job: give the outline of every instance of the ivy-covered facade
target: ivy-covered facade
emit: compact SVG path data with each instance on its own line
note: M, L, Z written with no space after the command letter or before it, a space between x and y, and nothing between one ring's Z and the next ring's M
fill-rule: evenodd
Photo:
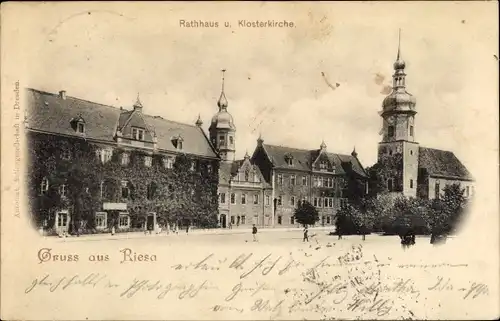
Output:
M181 124L142 114L142 105L138 99L132 110L125 110L68 97L64 93L54 94L28 89L27 93L28 103L26 124L29 161L27 174L28 200L32 220L36 227L56 233L92 233L103 231L155 230L173 225L182 226L217 227L218 205L217 198L219 158L202 129L200 120L194 125Z

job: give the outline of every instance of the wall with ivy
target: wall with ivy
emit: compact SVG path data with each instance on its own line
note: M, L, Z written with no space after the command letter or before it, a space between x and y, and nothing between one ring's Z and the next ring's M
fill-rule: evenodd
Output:
M29 132L28 137L28 151L29 157L26 181L28 189L28 200L33 221L37 226L41 226L44 222L53 227L55 210L69 209L72 214L72 220L74 224L84 221L89 229L93 228L96 211L102 211L102 202L126 202L133 226L139 226L145 219L145 213L156 212L158 223L173 222L196 225L202 227L215 227L217 223L218 206L217 195L219 161L182 154L177 155L172 168L165 168L162 159L165 155L156 153L152 155L152 166L146 167L144 161L145 152L137 149L129 151L114 145L111 160L103 164L96 155L96 148L103 147L78 138L72 138ZM121 185L123 180L128 181L129 196L122 199ZM49 190L43 194L39 193L43 177L49 179ZM121 165L121 156L125 151L129 154L129 164ZM115 224L117 217L108 214L108 226ZM66 197L61 197L59 189L62 184L66 184ZM70 151L71 159L65 159L65 150ZM195 168L191 171L191 165L194 160ZM103 189L100 182L104 182Z
M391 155L383 154L379 155L378 162L366 170L370 176L369 183L369 194L374 195L389 192L387 183L388 179L393 179L393 188L392 192L403 192L403 157L402 153L396 153Z

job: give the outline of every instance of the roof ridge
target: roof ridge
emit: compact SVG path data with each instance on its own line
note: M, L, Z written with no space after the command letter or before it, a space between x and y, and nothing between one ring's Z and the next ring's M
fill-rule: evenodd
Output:
M307 152L316 152L321 150L319 149L305 149L293 147L279 145L267 144L262 144L264 145L272 147L284 148L293 149L300 151ZM351 157L353 156L348 153L347 154L335 152L330 151L326 151L327 155L328 154L338 155Z
M419 148L422 148L430 150L434 150L438 151L447 152L454 154L454 152L453 151L441 149L429 147L419 146Z
M143 116L148 117L154 118L155 119L159 119L164 121L168 121L169 122L178 124L192 127L197 128L199 127L197 126L192 124L186 123L181 122L168 119L161 117L163 116L155 115L155 116L148 114L143 114Z
M99 105L105 107L121 110L130 111L127 109L122 108L124 107L118 107L104 104L97 102L84 99L72 96L68 96L67 94L66 98L70 98L76 100L94 104ZM27 90L29 90L43 94L50 95L56 97L58 97L58 94L40 90L32 88L26 87Z
M67 98L71 98L72 99L81 101L98 105L105 107L112 108L117 110L121 110L124 112L133 112L133 110L126 109L122 107L118 107L104 104L97 102L84 99L72 96L67 96ZM164 118L161 116L156 116L148 114L143 114L144 116L159 119L173 123L184 125L192 127L196 127L198 126L186 123L184 123ZM59 95L56 93L52 93L50 92L37 89L28 87L25 88L25 89L43 94L57 97Z

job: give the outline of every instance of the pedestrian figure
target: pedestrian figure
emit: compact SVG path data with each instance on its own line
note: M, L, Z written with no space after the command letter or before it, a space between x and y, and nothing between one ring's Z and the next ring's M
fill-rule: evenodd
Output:
M189 225L187 225L186 230L186 234L190 233L189 232Z
M408 231L404 234L401 234L399 235L400 237L403 250L404 250L415 244L415 235L413 231Z
M111 231L111 235L114 235L115 233L115 227L113 224Z
M306 225L304 228L303 234L304 233L303 237L303 241L304 243L307 239L307 242L309 242L308 229L308 228Z
M255 224L253 224L252 233L253 237L253 241L256 242L257 240L257 236L256 238L257 232L257 228Z

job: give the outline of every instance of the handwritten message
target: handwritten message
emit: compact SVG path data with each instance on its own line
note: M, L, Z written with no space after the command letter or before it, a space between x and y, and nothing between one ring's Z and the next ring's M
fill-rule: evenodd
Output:
M67 293L73 295L78 291L110 296L124 300L165 300L171 302L193 301L207 311L221 317L250 315L259 318L288 318L301 315L326 319L335 315L345 315L354 318L390 318L395 316L416 317L411 306L429 298L453 298L457 303L479 300L489 296L490 290L487 284L474 279L452 278L445 273L450 269L466 269L468 264L404 264L393 262L390 257L380 258L365 253L361 244L348 249L327 252L294 251L287 254L270 252L263 254L248 251L229 256L216 253L208 253L194 260L180 260L161 265L163 270L148 277L131 276L125 277L99 272L63 275L48 273L38 276L25 285L24 291L25 295ZM423 271L429 276L423 279L414 277L416 270ZM119 256L122 263L125 256L135 252L126 248ZM54 260L54 253L50 252L50 259L40 259L47 261ZM45 250L39 253L49 253Z

